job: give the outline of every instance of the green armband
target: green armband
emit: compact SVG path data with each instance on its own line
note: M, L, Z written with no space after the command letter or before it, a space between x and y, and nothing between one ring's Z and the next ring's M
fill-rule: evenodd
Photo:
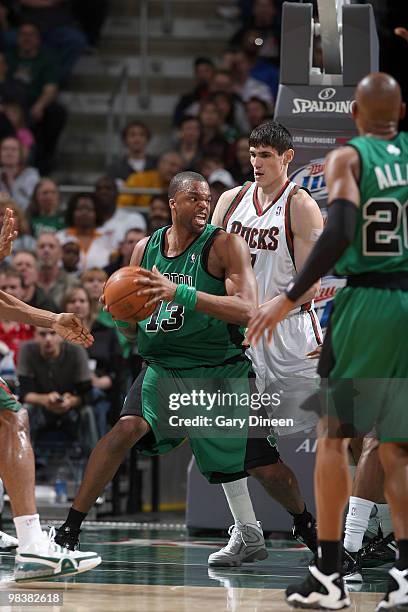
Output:
M185 284L179 284L177 287L174 299L175 303L182 305L188 310L195 310L196 305L197 301L197 294L196 289Z

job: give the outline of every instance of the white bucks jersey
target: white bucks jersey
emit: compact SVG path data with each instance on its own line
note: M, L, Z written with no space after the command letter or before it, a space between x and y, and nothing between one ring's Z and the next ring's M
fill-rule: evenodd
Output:
M276 296L284 291L296 273L293 248L293 236L291 228L290 211L292 197L299 190L299 186L288 180L272 202L263 211L258 200L258 189L256 183L247 182L242 187L230 205L223 219L223 227L230 233L238 234L244 238L250 249L253 267L258 284L259 300L260 304Z

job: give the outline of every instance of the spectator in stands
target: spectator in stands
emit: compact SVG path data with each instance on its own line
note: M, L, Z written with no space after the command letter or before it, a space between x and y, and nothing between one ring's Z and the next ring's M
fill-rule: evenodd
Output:
M34 445L44 430L58 431L74 444L81 444L80 434L87 438L86 443L82 442L82 446L87 453L92 449L98 438L92 410L86 405L91 388L91 377L86 350L82 347L65 342L53 329L36 328L35 340L25 343L20 352L17 369L20 386L20 399L29 406L30 430Z
M270 118L269 105L263 100L255 97L251 97L247 102L245 106L247 116L250 127L250 131L262 123Z
M237 184L241 185L248 181L254 181L254 175L252 166L250 162L249 145L248 137L242 136L235 142L235 153L233 162L229 169L229 170Z
M175 145L175 149L180 155L183 160L183 170L191 170L196 171L197 168L202 156L200 147L201 133L201 123L197 117L187 115L181 119L177 135L177 140Z
M95 0L71 0L72 8L73 13L81 28L85 32L89 45L91 49L98 45L102 27L108 14L108 0L98 0L97 6L97 10L95 10Z
M61 246L55 232L42 232L37 239L36 252L39 269L38 282L38 286L42 289L46 296L52 300L57 306L61 311L61 300L65 293L75 285L78 285L77 280L70 275L61 267L62 254Z
M183 170L183 160L177 151L169 151L162 154L159 159L156 170L149 171L131 174L125 183L125 187L134 188L152 188L161 190L166 193L169 184L174 175ZM135 195L131 194L121 194L118 200L118 206L122 207L133 206L147 207L148 206L152 196L148 194Z
M66 229L57 233L57 237L61 244L74 241L78 242L80 250L79 270L84 270L90 267L107 265L111 252L111 241L96 228L101 225L102 219L102 213L98 208L95 196L90 193L76 193L69 200L65 215L65 219Z
M235 120L235 115L234 96L225 92L217 92L212 94L210 99L214 101L217 107L218 112L222 119L222 126L221 130L224 138L228 143L234 142L240 133L239 128Z
M35 144L33 133L26 125L25 115L24 110L20 103L13 101L4 102L4 111L15 131L15 135L21 145L23 153L23 162L28 164L28 160L32 157Z
M12 353L15 365L17 364L18 354L22 343L34 337L34 327L30 325L2 319L0 322L0 341L5 343ZM12 268L8 268L0 272L0 290L1 290L21 300L24 300L23 276L16 270Z
M76 314L86 323L94 337L94 344L87 349L91 373L92 393L92 405L94 409L99 435L104 436L108 430L108 420L107 416L113 401L118 395L119 390L117 386L121 363L121 350L114 327L108 327L99 321L95 320L95 316L92 312L90 295L82 286L70 290L63 298L62 305L64 312L71 312Z
M25 23L20 26L17 36L17 48L8 56L9 72L12 77L24 85L29 109L30 121L30 126L33 131L36 142L36 159L35 164L43 175L48 173L52 165L53 157L59 137L66 119L66 111L56 100L58 93L58 80L55 67L50 58L41 48L41 37L38 27L32 23Z
M209 176L208 182L210 187L211 195L211 204L210 215L213 212L220 196L226 191L233 188L236 184L232 176L228 170L224 169L220 169L215 171Z
M59 208L60 204L60 196L57 184L52 179L46 178L41 178L35 186L31 201L26 211L33 235L37 238L42 231L53 232L59 231L65 227L65 222L64 217Z
M192 92L186 94L181 97L176 106L174 113L174 117L173 121L176 126L180 125L182 117L186 114L190 114L189 107L198 102L207 96L209 92L209 84L213 77L215 70L214 63L209 58L203 57L195 58L194 64L195 82L195 87Z
M201 147L204 155L212 155L220 157L224 161L226 160L228 151L228 144L222 134L222 118L214 101L210 99L205 99L201 102L200 107L199 117L202 127L202 132Z
M25 215L21 209L10 197L8 193L4 192L0 192L0 230L2 226L5 210L6 208L10 208L14 211L15 224L15 228L18 233L17 239L13 241L13 254L23 250L33 251L35 249L36 241L30 234L30 229L28 221ZM7 258L6 261L10 259L11 258Z
M25 163L23 148L17 137L11 136L4 139L0 144L0 164L1 168L0 179L0 191L8 192L11 198L15 200L22 210L26 210L33 193L35 186L40 178L37 168L27 167Z
M25 251L20 251L12 257L12 266L21 274L23 281L23 286L24 292L23 301L31 306L54 312L58 312L58 308L53 300L46 296L45 292L39 287L38 283L39 273L38 264L36 256L33 252Z
M163 195L164 196L156 196L152 199L149 207L148 228L148 235L152 234L156 230L171 224L171 214L169 205L167 197Z
M252 67L253 59L249 53L243 50L237 50L234 55L234 59L232 67L232 73L234 84L234 92L239 95L241 99L245 102L254 97L264 100L268 105L273 104L273 98L271 90L265 83L254 78L250 75Z
M5 55L4 53L0 52L0 140L8 136L15 136L15 128L7 116L4 111L4 104L11 101L17 102L23 105L25 104L25 96L24 87L17 81L9 76L8 75L8 67Z
M220 157L208 155L208 156L203 157L201 163L199 172L208 180L209 177L215 170L224 168L224 164L222 159Z
M121 159L108 167L107 171L107 175L114 179L120 179L124 181L133 173L154 170L157 164L157 159L146 153L146 148L151 136L150 131L144 123L132 119L125 127L122 132L122 140L126 148L126 152Z
M260 55L262 50L263 40L261 32L258 30L253 30L249 29L244 34L242 42L242 48L248 55L251 59L251 65L250 76L265 83L270 88L273 99L276 99L278 91L279 81L279 70L277 66L272 63L269 59Z
M141 231L145 231L147 227L145 217L140 213L136 211L128 211L117 208L118 196L118 191L115 180L107 176L103 176L96 181L95 188L95 198L98 210L102 218L102 224L98 227L98 231L104 235L110 246L111 252L117 251L125 234L128 229L138 227Z
M63 269L70 275L74 278L78 278L80 273L79 267L80 255L80 248L78 243L72 240L68 240L66 243L62 244L62 259Z
M60 84L65 84L73 68L86 48L88 43L85 35L76 25L69 1L55 0L48 1L40 0L20 0L22 7L22 20L36 25L41 33L45 45L56 59L58 71L58 80Z
M105 272L109 276L121 267L128 266L135 246L142 238L146 237L146 232L136 228L132 228L127 231L120 245L118 257L104 268ZM85 285L88 291L92 296L90 288ZM158 197L152 199L153 203ZM150 212L152 208L152 203L150 206Z
M254 0L252 7L252 16L231 39L231 45L236 48L243 45L245 35L248 30L256 30L260 32L262 40L262 46L260 55L277 64L279 60L280 42L280 13L275 0Z

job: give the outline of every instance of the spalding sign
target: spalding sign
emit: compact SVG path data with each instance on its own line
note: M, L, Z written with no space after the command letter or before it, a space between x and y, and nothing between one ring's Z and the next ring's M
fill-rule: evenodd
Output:
M325 158L319 158L310 161L310 163L297 169L290 177L290 179L299 185L308 189L314 199L318 200L327 198L328 194L324 176L324 166Z

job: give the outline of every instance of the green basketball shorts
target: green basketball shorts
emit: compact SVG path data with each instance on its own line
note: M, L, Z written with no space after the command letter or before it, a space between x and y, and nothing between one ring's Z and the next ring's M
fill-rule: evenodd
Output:
M6 382L0 377L0 410L10 410L14 412L18 412L22 407L10 390Z

